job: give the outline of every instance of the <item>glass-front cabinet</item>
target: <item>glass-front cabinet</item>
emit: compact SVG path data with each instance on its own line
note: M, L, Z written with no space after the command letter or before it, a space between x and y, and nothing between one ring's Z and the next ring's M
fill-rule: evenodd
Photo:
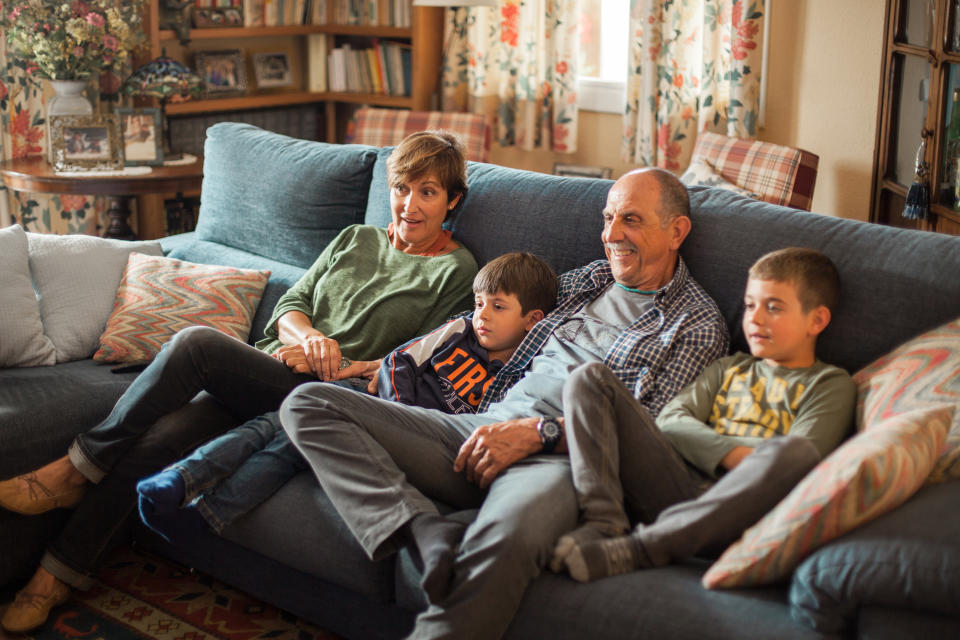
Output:
M884 55L877 132L877 138L870 220L878 223L960 235L960 0L887 0ZM903 217L904 205L915 176L918 152L923 149L929 199L929 214L924 220Z

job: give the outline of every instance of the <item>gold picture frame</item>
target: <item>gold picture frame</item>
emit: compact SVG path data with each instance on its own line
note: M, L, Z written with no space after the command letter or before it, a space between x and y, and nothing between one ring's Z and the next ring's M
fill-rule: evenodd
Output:
M53 169L57 171L80 171L119 170L123 168L119 120L115 114L95 114L93 115L79 115L50 116L49 120Z
M204 80L205 97L212 98L241 95L246 94L247 86L245 53L240 49L216 51L202 51L195 54L196 73Z

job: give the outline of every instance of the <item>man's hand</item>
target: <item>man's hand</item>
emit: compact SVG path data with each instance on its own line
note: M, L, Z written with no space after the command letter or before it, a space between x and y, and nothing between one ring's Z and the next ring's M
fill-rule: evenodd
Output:
M536 427L539 417L530 417L511 420L483 426L474 431L461 447L453 467L455 472L466 471L467 480L485 489L499 473L515 462L540 451L542 446Z

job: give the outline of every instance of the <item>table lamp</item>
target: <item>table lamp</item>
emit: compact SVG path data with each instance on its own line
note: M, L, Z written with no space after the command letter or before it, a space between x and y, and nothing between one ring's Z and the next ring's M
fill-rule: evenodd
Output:
M441 69L431 101L433 109L442 109L442 90L443 74L442 69L446 66L449 50L454 37L463 37L467 27L467 20L460 21L460 8L469 7L499 7L499 0L413 0L413 6L434 7L445 7L454 9L454 18L453 27L447 39L443 49Z
M165 108L168 100L174 97L190 98L200 95L203 89L203 79L182 64L166 56L164 50L160 56L142 66L127 78L121 90L129 96L159 98L164 132L164 160L181 160L184 154L172 152L170 128Z

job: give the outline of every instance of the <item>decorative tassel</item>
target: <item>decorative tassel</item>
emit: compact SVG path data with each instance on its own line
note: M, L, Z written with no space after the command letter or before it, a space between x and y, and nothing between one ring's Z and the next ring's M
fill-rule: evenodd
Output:
M926 220L929 213L929 164L925 161L926 143L926 137L923 137L917 152L915 166L915 177L907 195L904 208L901 217L911 220Z

